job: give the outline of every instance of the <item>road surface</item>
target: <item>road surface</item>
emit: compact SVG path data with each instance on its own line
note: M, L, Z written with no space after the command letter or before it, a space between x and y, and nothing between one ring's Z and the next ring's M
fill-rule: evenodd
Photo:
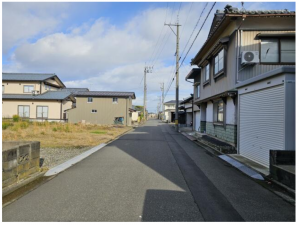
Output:
M174 131L172 127L157 120L149 120L145 125L137 128L123 136L57 176L21 198L3 208L3 221L295 221L295 207L263 187L256 182L217 157L203 149L182 135Z

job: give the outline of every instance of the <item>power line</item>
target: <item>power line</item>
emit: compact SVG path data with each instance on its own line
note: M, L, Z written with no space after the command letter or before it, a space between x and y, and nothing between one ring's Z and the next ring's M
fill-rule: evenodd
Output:
M184 60L185 60L193 45L202 29L206 21L210 14L216 3L215 1L214 3L206 17L200 29L194 39L184 58L181 63L178 69L181 67L184 62ZM175 76L174 76L167 90L165 95L164 96L166 97L169 90L171 86Z
M195 26L186 44L181 54L181 57L183 55L186 49L186 48L190 41L194 33L195 29L196 29L203 14L203 13L205 10L208 4L207 2L201 13L198 20L197 21Z
M182 30L181 35L183 33L185 26L186 23L188 18L189 18L190 13L193 3L193 1L190 5L190 7L185 21L182 26Z

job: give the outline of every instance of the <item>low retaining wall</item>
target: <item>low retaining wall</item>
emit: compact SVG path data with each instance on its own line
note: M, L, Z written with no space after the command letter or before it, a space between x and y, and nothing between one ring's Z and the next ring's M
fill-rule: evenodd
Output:
M6 142L2 142L2 189L8 186L16 183L27 178L34 173L39 172L40 168L39 163L40 165L40 142L25 142L10 141Z

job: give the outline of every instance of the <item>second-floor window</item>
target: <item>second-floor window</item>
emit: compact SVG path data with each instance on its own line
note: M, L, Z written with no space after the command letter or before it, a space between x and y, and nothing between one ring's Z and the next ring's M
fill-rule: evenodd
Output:
M92 97L88 97L88 101L86 102L91 103L93 102L93 98Z
M197 93L196 97L199 98L200 96L200 85L197 85L196 89Z
M268 39L262 39L261 42L261 59L260 59L262 63L295 63L295 39L285 38L270 38Z
M24 93L32 93L33 89L34 91L34 86L32 85L24 85L24 90L23 88Z
M223 71L224 67L224 49L223 49L215 56L214 61L214 75L218 75L217 74Z
M113 103L118 103L118 98L114 97L113 99Z
M210 79L210 65L209 64L204 67L205 68L204 71L204 77L205 75L204 80L207 81Z

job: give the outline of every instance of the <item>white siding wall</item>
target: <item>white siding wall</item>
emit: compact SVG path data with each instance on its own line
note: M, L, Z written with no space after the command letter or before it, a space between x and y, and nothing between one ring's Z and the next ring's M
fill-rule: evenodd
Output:
M237 124L237 116L236 118L237 114L236 108L235 104L234 106L233 99L230 97L227 98L226 111L226 124L230 124L233 125Z
M206 121L209 122L213 122L213 103L209 102L207 104L206 117Z

